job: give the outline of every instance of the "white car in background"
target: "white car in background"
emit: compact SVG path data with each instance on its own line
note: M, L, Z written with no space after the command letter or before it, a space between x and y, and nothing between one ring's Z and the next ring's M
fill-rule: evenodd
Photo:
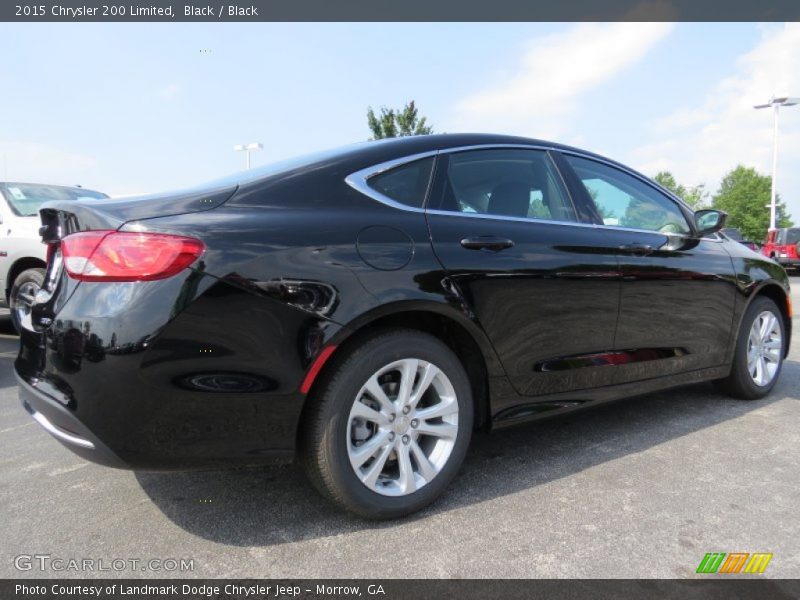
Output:
M108 199L106 194L81 188L29 183L0 182L0 284L4 299L10 308L12 321L16 328L22 314L30 310L31 302L43 283L45 271L47 248L41 241L39 230L41 224L38 211L43 202L53 200Z

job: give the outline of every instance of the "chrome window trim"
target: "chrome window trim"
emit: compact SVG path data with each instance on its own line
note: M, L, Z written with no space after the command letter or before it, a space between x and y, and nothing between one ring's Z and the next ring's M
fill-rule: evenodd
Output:
M390 207L412 212L425 213L423 199L423 207L410 206L397 201L379 192L368 185L368 179L389 170L402 165L426 158L435 157L439 154L439 150L434 150L403 157L380 163L352 173L345 178L345 182L354 189L362 194ZM429 180L426 196L429 191L431 182ZM435 170L431 169L431 179Z
M371 188L367 183L369 178L396 167L428 157L467 151L510 148L557 152L563 154L567 154L594 161L619 170L641 181L694 214L689 206L666 190L650 181L644 176L620 164L607 159L573 149L564 149L553 146L534 144L499 144L480 144L433 150L402 157L374 165L352 173L345 178L345 182L360 193L390 207L410 212L416 213L518 222L537 223L572 226L617 231L626 231L666 236L677 235L685 238L710 241L720 243L725 240L695 236L693 231L688 234L665 233L657 231L575 221L558 221L543 219L445 211L424 208L427 202L423 202L423 208L409 206L392 199ZM554 165L559 174L563 177L558 166ZM570 186L566 186L568 194Z

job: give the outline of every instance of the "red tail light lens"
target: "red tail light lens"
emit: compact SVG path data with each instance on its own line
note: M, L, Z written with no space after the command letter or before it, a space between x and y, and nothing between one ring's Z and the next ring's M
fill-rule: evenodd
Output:
M181 271L195 261L205 250L204 244L196 239L168 234L109 231L88 231L67 236L60 242L65 268L69 276L80 281L95 281L118 282L155 280L167 278Z

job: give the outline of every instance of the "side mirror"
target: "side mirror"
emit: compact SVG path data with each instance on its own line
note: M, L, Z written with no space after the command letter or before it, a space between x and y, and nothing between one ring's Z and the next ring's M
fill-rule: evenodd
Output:
M694 216L697 233L702 236L717 232L724 228L727 218L727 213L721 211L710 209L704 209L696 212Z

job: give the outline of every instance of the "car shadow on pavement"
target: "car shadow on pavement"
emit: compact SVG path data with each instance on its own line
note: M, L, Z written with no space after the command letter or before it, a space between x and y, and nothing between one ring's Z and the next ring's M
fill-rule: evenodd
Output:
M368 529L390 529L398 525L493 499L545 484L741 416L785 397L800 399L800 362L787 361L780 381L768 398L751 402L729 399L716 392L711 384L697 385L604 405L588 411L553 418L489 434L476 434L460 474L438 502L418 514L398 521L380 522L366 521L339 511L320 497L306 480L298 466L290 466L220 471L170 473L137 472L136 477L143 490L169 519L188 532L222 544L249 546L266 546L332 536Z

